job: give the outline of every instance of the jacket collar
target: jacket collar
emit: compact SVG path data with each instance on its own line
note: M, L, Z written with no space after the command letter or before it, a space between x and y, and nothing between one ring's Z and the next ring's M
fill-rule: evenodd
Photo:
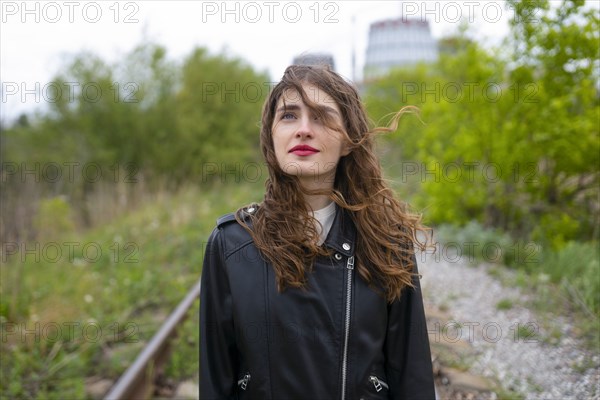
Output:
M338 252L348 257L353 255L355 251L356 241L356 230L355 225L349 211L342 208L336 205L336 212L332 226L324 243L328 247L335 249Z

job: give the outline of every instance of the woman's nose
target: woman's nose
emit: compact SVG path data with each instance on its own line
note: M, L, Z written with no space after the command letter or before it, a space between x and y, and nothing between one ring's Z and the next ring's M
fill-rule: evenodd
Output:
M296 131L296 137L313 137L314 133L314 128L313 123L311 119L307 117L302 117L299 121L299 125L297 130Z

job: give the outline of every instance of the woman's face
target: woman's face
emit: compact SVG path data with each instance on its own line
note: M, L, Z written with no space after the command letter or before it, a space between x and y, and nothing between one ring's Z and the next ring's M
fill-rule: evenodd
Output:
M348 154L349 150L342 140L342 134L328 128L303 102L299 93L293 89L288 89L283 93L276 106L272 130L272 135L275 153L280 167L286 174L297 176L305 188L333 188L336 168L340 158ZM339 127L344 127L340 110L333 98L316 86L306 83L303 88L308 98L319 108L326 112Z

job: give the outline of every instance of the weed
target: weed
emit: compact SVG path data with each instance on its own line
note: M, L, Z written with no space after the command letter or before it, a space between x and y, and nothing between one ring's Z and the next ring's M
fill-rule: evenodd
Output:
M499 310L508 310L512 308L513 308L514 305L512 300L510 299L501 299L496 305L496 309Z
M585 373L588 369L596 367L597 365L594 361L592 356L588 354L585 354L581 359L577 360L572 363L572 367L576 372L581 373Z
M497 388L494 391L496 394L498 400L525 400L525 396L515 391L509 389Z

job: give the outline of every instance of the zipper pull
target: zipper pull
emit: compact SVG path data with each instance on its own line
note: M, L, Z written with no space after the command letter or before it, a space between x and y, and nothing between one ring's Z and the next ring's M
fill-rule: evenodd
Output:
M351 269L350 270L354 269L354 256L350 256L347 261L347 269Z
M246 373L244 377L242 379L238 380L238 384L241 388L242 390L246 390L248 383L249 382L251 377L249 373Z
M389 388L388 384L383 381L379 379L375 376L371 375L370 377L369 375L369 379L373 384L377 392L381 391L383 389L381 388L385 388L387 390L389 390Z
M381 391L382 390L382 386L380 382L377 377L373 376L370 376L370 379L374 386L377 392Z

